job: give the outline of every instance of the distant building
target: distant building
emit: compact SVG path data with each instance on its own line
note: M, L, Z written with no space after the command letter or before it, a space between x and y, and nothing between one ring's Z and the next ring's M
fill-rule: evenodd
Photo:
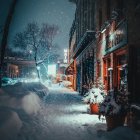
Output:
M4 62L3 76L9 77L12 78L19 78L17 77L24 78L31 78L35 75L33 74L36 73L36 69L35 62L33 61L24 60L19 58L11 57L5 57Z

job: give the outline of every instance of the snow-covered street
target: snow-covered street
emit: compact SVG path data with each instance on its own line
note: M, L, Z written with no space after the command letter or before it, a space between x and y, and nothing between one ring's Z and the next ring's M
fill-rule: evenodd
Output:
M0 120L0 140L94 140L135 140L139 140L140 136L134 133L131 129L126 127L118 128L110 132L106 132L106 124L105 119L99 120L97 115L91 115L88 110L88 105L82 102L81 97L78 93L70 89L65 88L57 85L52 85L49 89L49 93L45 95L43 100L38 98L38 96L32 93L29 93L23 97L15 96L10 97L5 95L0 97L1 101L0 108L0 115L3 116ZM2 99L5 99L5 102L2 103Z

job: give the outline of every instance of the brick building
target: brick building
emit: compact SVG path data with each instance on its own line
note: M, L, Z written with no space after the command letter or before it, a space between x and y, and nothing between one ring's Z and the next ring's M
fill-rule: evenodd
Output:
M67 69L67 74L70 74L71 71L73 76L72 78L73 80L73 85L74 89L79 91L82 95L84 92L83 84L84 85L88 85L88 84L93 82L94 80L94 72L95 74L94 67L94 61L95 53L94 49L95 45L94 39L95 41L95 21L93 17L94 17L95 13L95 1L91 0L77 0L76 2L75 0L76 6L75 19L71 28L70 35L69 48L69 52L70 64L68 68Z
M75 17L70 33L69 51L70 57L70 69L72 68L74 73L71 73L74 75L73 80L75 84L74 87L77 90L82 93L84 90L82 86L84 85L88 85L92 82L93 83L99 78L101 78L107 90L109 90L115 87L119 90L123 81L128 85L128 89L130 93L132 102L140 102L140 93L139 95L140 87L138 84L140 81L140 37L139 33L140 29L139 27L140 23L140 2L137 0L134 1L130 0L75 0L76 8Z
M128 55L128 51L127 26L126 16L124 10L124 1L120 0L113 1L109 0L102 0L96 2L96 26L97 30L104 30L103 34L99 34L96 41L97 53L96 52L97 60L96 67L97 71L96 76L102 78L104 85L105 83L106 90L109 90L115 87L120 88L121 81L122 82L127 82L127 69L128 59L127 61Z
M86 93L83 84L89 87L91 83L95 84L96 80L99 78L101 79L107 91L116 88L119 90L122 84L126 84L129 94L131 106L130 108L134 118L129 120L129 123L133 122L134 127L138 130L140 130L139 120L140 116L139 106L140 102L140 85L139 87L140 79L140 23L140 0L77 0L70 0L76 3L76 8L75 17L70 33L69 50L70 60L70 64L67 70L71 70L68 72L72 72L74 84L74 89L78 91L82 94ZM130 113L127 118L132 118Z
M96 67L97 71L96 75L97 77L101 77L105 85L107 90L109 90L115 87L117 87L117 89L120 89L121 83L124 82L128 85L128 89L130 93L132 102L140 102L140 95L139 93L140 89L138 85L140 81L140 64L140 37L139 33L140 29L138 26L140 23L140 19L138 18L140 15L140 2L136 0L137 1L125 0L102 0L98 1L98 0L96 2L96 27L98 31L103 30L104 30L104 33L98 35L96 39L96 46L97 50L96 57L97 55Z
M32 78L34 76L33 73L36 73L36 69L35 62L33 61L24 60L19 58L11 57L5 57L4 61L3 76L9 77L12 78Z

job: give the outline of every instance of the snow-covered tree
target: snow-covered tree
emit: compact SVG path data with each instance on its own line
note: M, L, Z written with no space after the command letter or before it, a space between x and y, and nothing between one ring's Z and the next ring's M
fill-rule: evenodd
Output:
M16 49L18 48L19 49L23 51L23 53L30 53L31 56L30 59L33 58L34 58L36 66L36 67L41 64L43 64L43 66L45 66L44 63L45 61L49 61L50 57L55 56L57 54L56 51L56 45L53 44L53 41L55 37L56 36L58 31L58 27L55 25L50 25L47 23L42 24L41 28L36 22L33 22L28 24L27 25L24 31L16 34L14 38L13 43ZM38 77L40 77L38 69L37 68L38 73Z

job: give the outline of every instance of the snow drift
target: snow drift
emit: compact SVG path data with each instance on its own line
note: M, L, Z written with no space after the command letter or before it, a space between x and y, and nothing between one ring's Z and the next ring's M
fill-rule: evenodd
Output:
M63 80L61 83L61 87L71 87L72 85L73 84L69 81Z
M7 86L7 88L0 89L0 140L57 140L61 140L65 139L70 140L116 140L139 140L140 136L127 127L120 127L110 132L106 132L106 124L98 120L98 116L88 114L86 111L88 106L81 102L81 98L78 94L68 93L68 89L66 90L61 87L58 89L53 88L50 94L47 97L45 106L42 106L41 99L35 91L39 92L37 87L32 85L27 88L27 86L22 84L18 84L13 86ZM42 88L38 89L41 90ZM46 92L44 88L45 93ZM65 93L62 92L65 91Z
M0 91L0 106L8 107L14 109L20 109L24 110L27 114L31 115L32 114L36 114L38 110L39 112L40 106L40 102L41 102L39 97L43 97L43 96L47 95L48 91L48 90L44 85L36 83L29 84L21 83L17 83L19 84L11 85L7 86L2 88Z
M41 98L48 94L48 90L45 86L40 83L18 83L14 85L10 85L3 87L0 90L0 138L2 138L2 140L14 140L15 136L16 137L22 126L22 115L18 115L21 113L22 114L27 114L28 116L37 115L37 114L41 108Z
M14 140L16 138L17 134L20 130L22 126L22 122L19 117L17 113L13 111L9 110L7 110L4 108L0 108L0 138L3 140Z

